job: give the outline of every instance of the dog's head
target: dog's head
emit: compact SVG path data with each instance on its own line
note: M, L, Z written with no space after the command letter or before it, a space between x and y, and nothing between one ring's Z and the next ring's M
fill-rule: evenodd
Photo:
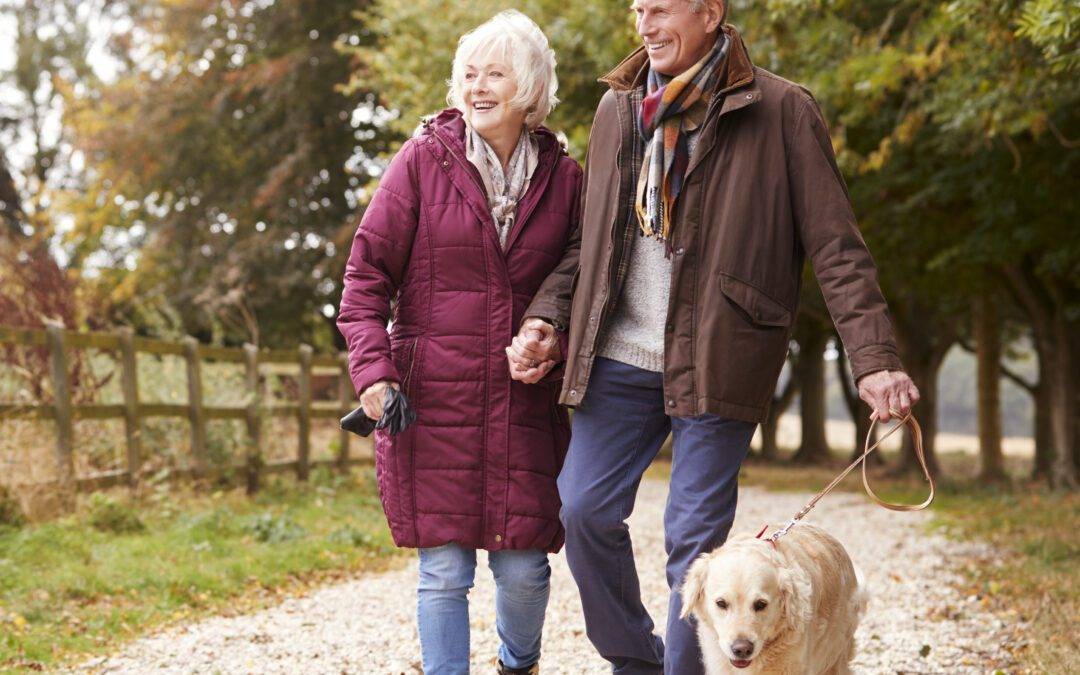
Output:
M810 582L804 571L787 568L782 557L767 542L747 537L740 537L711 553L700 556L689 569L682 587L682 619L692 615L704 630L698 630L702 639L714 639L735 668L748 668L765 648L786 633L796 630L801 623L809 621Z

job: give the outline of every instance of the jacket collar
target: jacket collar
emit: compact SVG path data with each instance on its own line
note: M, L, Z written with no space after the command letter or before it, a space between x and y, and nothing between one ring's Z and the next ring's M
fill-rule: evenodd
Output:
M754 78L753 67L744 43L735 27L726 23L722 29L733 42L729 50L725 81L717 93L721 94L752 82ZM641 46L629 55L611 71L598 80L606 84L614 91L628 91L644 84L648 71L648 58L645 47Z
M448 108L423 121L423 130L437 133L441 139L448 143L454 151L460 152L461 156L465 157L465 135L466 127L462 111L456 108ZM537 137L540 157L550 152L557 152L556 157L560 154L565 154L565 150L554 133L544 126L541 126L531 132Z

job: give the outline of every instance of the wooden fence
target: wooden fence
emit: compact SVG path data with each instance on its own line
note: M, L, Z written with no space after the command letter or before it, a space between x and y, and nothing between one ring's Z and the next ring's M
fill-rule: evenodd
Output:
M55 420L57 435L54 454L60 491L72 502L75 491L91 491L119 484L137 485L145 454L140 442L141 420L153 417L177 417L189 420L192 453L190 470L178 472L198 479L209 477L206 424L210 420L245 420L249 439L244 459L230 468L243 472L249 493L257 490L260 474L295 470L298 480L306 480L313 464L332 464L342 469L351 464L371 462L370 457L349 458L350 432L341 431L339 453L331 460L313 461L310 457L310 431L312 418L340 418L356 406L346 355L316 355L310 345L301 345L297 351L261 350L247 343L243 348L225 348L203 345L191 336L177 342L137 337L130 328L113 333L90 333L65 330L55 325L44 330L0 327L0 343L48 348L54 396L53 405L19 405L0 402L0 422L10 417ZM119 352L122 404L72 404L68 350L91 348ZM74 420L124 419L126 450L125 468L76 477L74 466ZM140 401L136 362L136 353L182 356L186 363L188 398L187 404L148 403ZM241 363L245 365L247 400L244 406L208 406L203 404L202 365L204 361ZM295 417L298 423L297 459L267 463L263 462L261 420L266 415ZM298 401L286 404L264 404L258 369L263 364L298 365ZM311 380L313 375L335 375L339 378L337 402L313 402Z

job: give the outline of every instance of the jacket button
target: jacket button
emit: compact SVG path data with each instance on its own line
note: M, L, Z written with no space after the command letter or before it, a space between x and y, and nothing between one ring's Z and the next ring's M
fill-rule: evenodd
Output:
M590 315L589 322L591 323L595 323L596 319L595 315L591 316Z
M675 251L676 255L683 255L685 251L684 248L680 247Z
M503 538L502 535L498 534L496 534L495 537L495 541L498 542L502 542Z
M570 396L572 397L576 397L577 395L577 390L575 389L571 389L570 392Z
M668 407L674 407L675 405L675 401L671 399L670 398L667 402Z
M672 323L668 323L666 326L666 330L669 332L673 332L674 328L673 324Z

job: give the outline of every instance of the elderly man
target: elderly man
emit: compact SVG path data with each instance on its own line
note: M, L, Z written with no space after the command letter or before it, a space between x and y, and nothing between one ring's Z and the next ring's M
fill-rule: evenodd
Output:
M919 399L917 389L903 372L873 262L860 235L819 107L806 89L752 65L739 34L724 22L726 8L720 0L635 0L636 26L644 44L601 80L610 88L598 105L588 149L580 230L534 299L508 353L513 377L528 382L540 380L566 355L561 403L576 407L570 449L559 482L568 561L579 587L590 640L618 673L702 673L702 666L693 627L681 619L679 594L670 594L666 650L641 599L626 519L631 513L640 479L670 431L674 436L674 453L665 518L668 585L676 590L694 557L724 542L735 515L738 473L757 423L764 420L785 358L805 257L809 257L851 362L861 396L887 421L890 407L905 412Z

